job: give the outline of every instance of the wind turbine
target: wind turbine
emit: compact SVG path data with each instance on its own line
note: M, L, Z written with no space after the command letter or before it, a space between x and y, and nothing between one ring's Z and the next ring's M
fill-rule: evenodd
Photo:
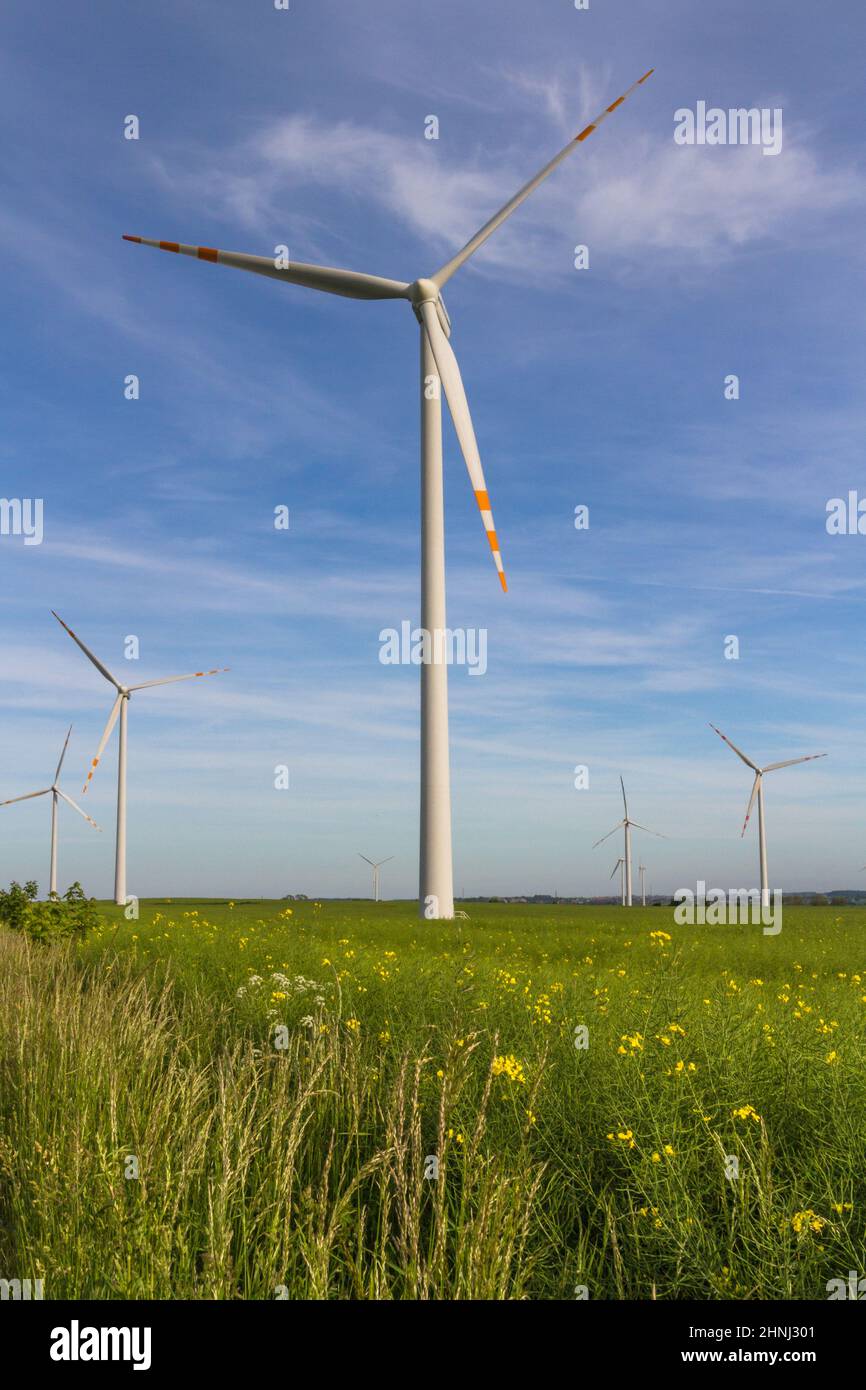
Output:
M624 807L624 818L616 824L614 828L592 846L593 850L618 830L624 828L624 851L625 885L623 900L623 905L632 907L632 872L631 849L631 827L647 832L660 838L667 838L658 832L653 831L629 818L625 791L622 777L620 777Z
M115 887L115 904L124 905L127 899L126 884L127 730L127 710L131 694L144 689L199 677L223 673L230 668L220 668L143 682L133 686L126 686L120 683L58 615L52 610L53 615L96 668L116 690L117 694L113 704L95 756L92 761L83 790L85 795L119 715L120 719L118 769Z
M612 880L618 868L620 870L621 890L621 905L625 906L625 892L623 876L623 870L624 860L621 856L616 862L610 876L609 876Z
M0 806L7 805L48 794L52 796L49 891L50 896L57 896L58 818L58 799L62 799L80 814L96 831L101 831L101 827L89 816L68 796L59 787L60 774L72 729L70 724L63 747L52 784L49 788L0 802Z
M760 877L761 901L762 906L769 906L769 883L768 876L763 791L763 776L771 771L828 756L825 754L811 755L769 764L760 768L738 748L715 725L709 725L718 735L755 774L755 778L740 838L744 838L754 803L757 795L758 807L759 861Z
M432 658L421 663L421 724L419 909L428 919L454 917L450 793L447 674L444 644L438 636L446 630L446 617L441 395L444 391L503 591L507 586L491 505L459 366L449 342L451 323L441 295L444 285L563 160L586 139L651 75L652 68L569 142L447 262L430 277L408 283L357 272L302 263L284 264L284 260L126 235L125 240L266 276L283 282L360 300L404 299L409 302L420 326L421 474L421 626L432 649Z
M639 872L641 888L642 906L646 907L646 884L645 880L646 868L642 863L639 866Z
M365 856L359 853L359 856L373 868L373 894L375 902L379 902L380 898L379 891L380 876L379 871L382 865L392 860L395 856L389 856L386 860L375 862L370 860Z

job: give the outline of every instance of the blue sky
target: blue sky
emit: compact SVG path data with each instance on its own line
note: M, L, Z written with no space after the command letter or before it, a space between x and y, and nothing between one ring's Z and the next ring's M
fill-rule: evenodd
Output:
M654 64L655 77L554 175L449 285L446 296L511 586L501 594L450 423L445 458L450 624L488 630L487 674L450 673L456 891L603 893L618 847L589 848L619 818L618 774L625 776L633 816L671 838L636 841L656 892L696 883L755 886L756 836L739 839L750 775L706 726L710 719L760 762L826 750L828 759L767 778L771 885L851 887L866 859L864 713L864 536L828 536L826 500L865 487L862 6L843 0L828 15L805 1L696 7L691 0L517 3L296 0L282 13L265 0L35 6L8 0L0 20L3 141L0 496L44 498L44 544L0 536L0 797L47 784L68 722L75 723L64 785L76 797L111 703L109 688L49 616L52 606L129 683L207 666L231 666L231 674L136 696L130 710L129 889L140 894L352 894L369 888L358 852L395 861L382 872L386 895L413 895L417 869L418 670L379 664L379 630L418 619L417 331L407 305L354 303L127 245L121 232L267 254L284 242L294 257L410 280L433 271L586 121ZM102 837L68 811L61 827L61 878L104 896L113 882L114 743L87 796ZM698 103L783 109L784 149L676 146L674 111ZM0 878L46 878L48 805L43 799L2 811ZM141 640L134 672L122 653L128 633ZM575 244L590 246L590 270L573 269ZM290 531L272 529L277 504L291 508ZM590 506L590 530L574 531L575 505ZM275 765L290 767L290 791L273 789ZM740 637L740 661L724 660L725 635ZM126 374L140 376L141 399L124 400ZM573 789L574 765L590 767L589 790ZM122 139L127 114L140 117L140 140ZM740 376L740 400L723 399L727 374ZM423 138L429 114L439 116L439 141Z

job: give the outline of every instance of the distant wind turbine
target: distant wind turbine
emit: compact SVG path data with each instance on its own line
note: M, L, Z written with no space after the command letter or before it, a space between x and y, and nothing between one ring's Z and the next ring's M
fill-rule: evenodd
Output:
M81 815L96 831L101 831L101 827L89 816L68 796L59 787L60 774L72 730L70 725L63 747L52 784L49 788L0 802L0 806L7 805L48 794L52 795L49 890L50 895L57 895L58 819L58 798L62 799Z
M651 74L652 68L594 119L505 204L453 257L431 276L408 283L358 272L192 245L125 235L125 240L209 262L240 269L287 283L358 300L408 300L420 327L421 481L421 625L433 654L421 663L421 721L419 910L426 919L454 917L448 718L447 667L442 636L446 630L446 611L441 396L444 391L503 591L508 588L480 455L458 363L449 341L452 326L441 295L445 284L567 156L581 145Z
M770 771L825 757L825 753L806 756L774 763L759 767L738 748L715 725L709 725L718 735L755 774L755 778L740 838L745 836L746 831L756 797L758 802L759 866L760 876L761 902L763 906L770 906L763 794L763 776Z
M621 856L616 862L610 876L612 880L618 868L620 871L621 904L625 906L625 891L623 873L624 860Z
M658 832L653 831L629 818L625 791L622 776L620 778L624 807L624 818L609 832L592 846L593 850L622 827L624 831L624 855L625 885L623 899L623 904L632 907L632 872L631 849L631 831L632 827L660 838L667 838Z
M118 764L117 813L115 882L115 903L122 906L127 900L126 883L127 730L127 707L132 693L148 688L225 672L230 668L220 668L143 682L134 686L125 686L119 682L57 614L52 610L53 615L96 668L115 689L117 694L95 756L92 761L83 790L85 794L119 715L120 721Z
M639 872L641 888L642 906L646 907L646 883L645 879L646 871L646 867L641 863L639 866Z
M393 860L394 856L390 856L382 861L375 862L370 860L365 856L359 853L359 856L373 868L373 895L375 903L380 901L380 876L379 871L382 865Z

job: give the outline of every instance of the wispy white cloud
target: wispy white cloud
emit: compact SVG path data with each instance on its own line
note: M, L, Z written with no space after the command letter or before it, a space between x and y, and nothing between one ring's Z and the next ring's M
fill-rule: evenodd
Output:
M673 144L673 118L656 134L634 133L634 126L604 126L594 148L588 142L479 253L475 267L520 279L534 276L533 266L569 263L560 252L563 235L579 235L610 260L637 267L651 251L705 266L767 242L791 243L802 238L806 225L864 205L866 182L856 169L819 163L804 134L787 129L785 148L777 158L765 158L758 146L683 147ZM511 136L508 148L459 154L452 144L425 143L420 132L410 135L349 120L330 123L310 114L295 114L269 124L220 156L182 146L152 162L153 177L179 202L207 200L222 207L225 216L251 229L285 224L285 199L292 188L328 189L354 208L370 202L397 219L425 245L440 252L454 250L554 152ZM542 101L560 136L567 125L565 94L560 79L512 72L507 80ZM607 98L586 75L581 106ZM298 259L309 259L302 226L296 226L297 244L289 250ZM363 239L363 230L343 227L345 242ZM323 254L334 237L312 235Z

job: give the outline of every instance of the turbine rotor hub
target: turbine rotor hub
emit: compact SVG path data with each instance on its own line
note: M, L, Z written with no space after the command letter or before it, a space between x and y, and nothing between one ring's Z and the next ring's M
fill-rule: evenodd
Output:
M440 293L438 286L431 279L421 278L409 285L409 296L413 306L428 302L437 303Z

